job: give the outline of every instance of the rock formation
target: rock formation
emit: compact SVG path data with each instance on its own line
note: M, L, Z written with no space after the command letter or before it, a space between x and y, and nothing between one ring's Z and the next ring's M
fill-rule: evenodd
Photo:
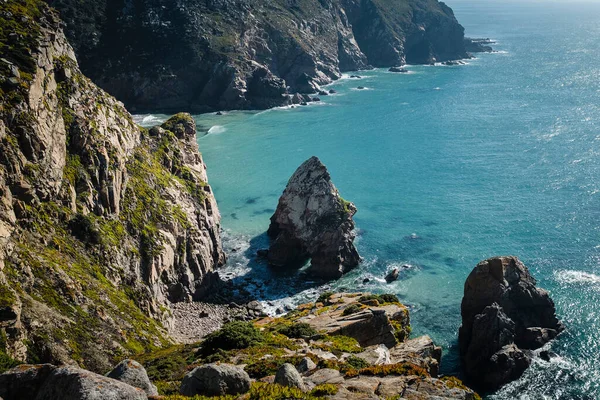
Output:
M192 397L196 395L215 396L233 395L245 393L250 390L251 380L247 373L241 368L235 365L221 364L210 364L198 367L188 373L183 380L181 385L180 392L182 395Z
M228 109L265 108L287 104L291 93L314 93L322 85L339 78L342 72L363 69L370 66L383 67L443 61L468 57L465 47L464 29L457 21L451 9L438 0L308 0L304 1L228 0L181 1L176 4L163 0L123 3L116 0L47 0L58 9L66 23L67 33L82 64L82 70L104 89L125 103L130 110L163 112L187 110L201 112Z
M189 115L180 114L150 131L137 127L122 104L97 87L80 72L73 51L62 32L57 15L42 0L0 2L0 18L12 28L0 31L3 54L0 66L0 306L0 356L24 361L77 363L94 370L107 371L111 357L155 347L169 342L159 322L169 323L168 303L201 297L217 278L213 268L225 263L219 235L220 216L195 139L195 123Z
M554 303L545 290L536 287L536 282L522 262L516 257L508 256L493 258L480 262L471 273L465 283L464 295L461 306L462 322L459 333L459 341L464 370L471 381L485 389L493 389L519 377L530 364L531 354L529 350L539 348L559 334L564 328L556 316Z
M358 265L360 258L353 242L355 238L353 216L356 212L356 207L342 198L334 185L326 168L317 157L312 157L301 165L291 177L279 201L277 209L272 217L268 233L272 240L268 255L269 264L276 266L302 266L309 258L311 262L311 271L314 275L327 279L339 278L345 272Z

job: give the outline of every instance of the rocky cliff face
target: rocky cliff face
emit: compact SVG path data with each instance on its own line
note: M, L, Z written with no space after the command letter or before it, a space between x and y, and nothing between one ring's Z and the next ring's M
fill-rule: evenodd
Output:
M268 253L268 260L271 265L282 267L302 266L307 260L311 259L311 274L327 279L339 278L344 273L358 265L360 257L353 243L355 237L353 215L357 212L354 204L343 199L332 182L328 170L317 157L312 157L301 165L291 177L279 201L276 211L272 217L268 233L272 240Z
M470 380L479 387L492 390L519 377L530 364L532 356L531 349L537 349L556 337L564 328L556 316L554 303L545 290L536 287L536 282L522 262L516 257L509 256L489 259L479 263L467 278L461 307L462 323L459 333L460 350L464 369Z
M123 102L130 110L145 111L191 110L200 112L223 109L267 108L287 104L290 92L313 93L318 86L339 78L342 72L366 68L370 65L384 67L413 63L427 63L467 57L464 40L464 30L449 7L435 0L179 0L175 2L163 0L135 1L113 0L47 0L60 11L67 24L67 33L82 64L82 70L103 88Z
M77 362L95 370L107 368L112 357L154 347L166 343L165 331L154 319L169 323L168 303L201 297L216 278L214 268L225 262L219 236L220 217L195 140L195 123L188 114L178 114L160 127L146 130L136 126L122 104L97 87L80 72L74 53L60 27L58 16L40 0L12 0L0 4L3 22L0 39L3 57L0 61L0 270L0 358L26 361Z

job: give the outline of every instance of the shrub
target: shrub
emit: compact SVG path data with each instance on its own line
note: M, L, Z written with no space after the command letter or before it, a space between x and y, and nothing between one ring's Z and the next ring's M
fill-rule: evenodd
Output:
M202 343L201 347L202 353L206 355L213 353L218 350L244 349L263 341L264 339L261 333L252 323L239 321L235 321L227 323L219 330L208 335Z
M320 384L322 385L318 385L310 391L310 395L315 396L328 396L337 394L337 393L339 389L336 385L330 384Z
M345 308L342 314L344 316L354 314L360 311L364 308L364 306L357 304L352 304Z
M369 295L365 295L360 297L358 301L362 303L364 303L373 300L377 300L380 305L389 304L396 304L400 303L400 302L396 295L390 294L385 294L377 295L371 294Z
M383 377L390 375L409 376L415 376L430 377L429 373L423 368L410 363L396 363L398 364L377 365L359 369L350 370L345 374L347 378L355 377L359 375L363 375Z
M367 361L359 357L351 355L346 361L346 364L352 369L356 369L360 370L361 369L368 368L370 365Z
M278 329L279 333L280 333L290 338L298 338L311 337L317 335L318 333L313 327L306 323L297 323L292 325L282 327L282 328Z
M330 303L329 298L335 293L331 291L327 291L327 292L322 293L318 298L316 302L319 303L328 304Z
M285 363L290 363L294 365L298 365L303 358L299 356L293 356L291 357L272 357L259 360L250 364L245 367L245 371L247 372L249 376L255 379L259 379L270 375L274 375L281 366Z

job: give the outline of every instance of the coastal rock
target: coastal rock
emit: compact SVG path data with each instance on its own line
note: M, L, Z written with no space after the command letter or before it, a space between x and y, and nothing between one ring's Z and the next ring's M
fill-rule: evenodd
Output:
M554 304L546 291L536 287L536 282L522 262L516 257L508 256L493 258L480 262L467 278L461 307L462 323L459 332L459 343L463 366L468 377L486 389L494 389L520 376L530 363L531 354L520 349L537 349L557 336L564 328L556 316Z
M410 325L408 309L400 304L389 304L381 306L360 308L354 313L348 314L346 309L357 306L356 298L339 295L334 295L331 299L332 303L339 305L334 309L327 309L319 315L313 315L301 318L299 322L306 322L318 331L333 335L341 335L351 337L357 340L361 346L365 347L382 344L389 348L393 347L400 341L405 339Z
M121 382L81 369L73 367L58 367L47 365L23 365L0 375L0 396L7 400L31 399L36 400L146 400L147 396L144 391Z
M268 230L271 241L268 258L270 264L278 267L301 266L309 259L311 260L311 273L321 278L330 279L338 278L359 264L360 257L353 243L355 238L353 216L356 212L356 207L342 198L334 185L326 168L317 157L312 157L301 165L291 177L280 199Z
M181 384L180 391L182 395L192 397L196 395L214 396L233 395L245 393L250 390L251 381L247 373L242 369L234 365L224 364L208 364L196 368L187 374L184 378Z
M298 371L293 365L289 363L285 363L280 367L276 373L274 382L280 385L284 386L293 387L297 388L301 390L305 390L305 385L303 381L302 377Z
M410 72L405 68L401 67L392 67L387 71L397 73L406 73Z
M125 7L114 7L106 0L62 0L52 2L65 20L68 35L82 64L82 70L103 88L137 112L207 112L228 109L252 109L286 105L288 98L283 93L313 93L321 86L340 78L342 72L366 69L372 65L381 67L465 58L464 30L449 7L437 1L408 0L404 1L338 0L275 3L243 0L229 0L186 2L176 7L165 7L162 0L151 0Z
M399 363L408 363L419 366L428 371L431 376L437 377L439 373L439 368L441 363L442 351L441 347L435 345L430 336L422 336L420 337L408 340L394 347L389 350L390 363L394 364Z
M133 360L127 359L118 364L112 371L107 374L107 377L123 382L129 385L143 390L148 396L156 396L158 393L156 386L151 383L146 371L142 365Z
M393 270L388 273L385 277L385 281L388 283L391 283L397 280L399 276L399 270L398 268L394 268Z

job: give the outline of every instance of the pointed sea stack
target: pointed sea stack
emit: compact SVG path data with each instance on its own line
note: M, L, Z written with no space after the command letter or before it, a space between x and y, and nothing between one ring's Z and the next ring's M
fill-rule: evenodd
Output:
M557 336L565 328L555 315L555 306L547 291L536 287L536 281L531 275L527 268L517 257L507 256L492 258L481 262L475 267L465 282L464 295L461 306L462 322L459 332L460 352L464 370L469 380L483 390L493 390L519 377L531 363L532 354L531 350L539 348Z
M344 273L358 265L360 257L353 243L355 237L353 216L357 210L353 203L344 200L332 182L326 167L317 157L312 157L300 166L290 179L280 199L276 212L272 217L268 233L272 240L268 255L269 263L274 266L300 267L308 260L311 259L311 271L313 275L326 279L335 279L341 277Z

